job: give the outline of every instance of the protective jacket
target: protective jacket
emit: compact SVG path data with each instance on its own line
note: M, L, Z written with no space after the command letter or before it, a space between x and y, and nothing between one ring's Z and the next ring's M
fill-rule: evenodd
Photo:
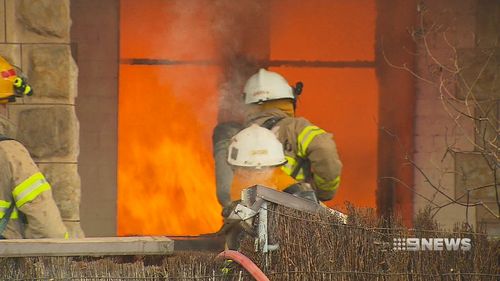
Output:
M284 111L277 109L267 109L248 116L248 124L257 124L266 127L270 124L277 133L277 137L283 145L287 162L282 168L285 173L291 176L298 181L304 181L310 183L315 190L317 198L322 201L326 201L332 199L339 186L342 164L339 158L336 146L331 134L316 126L311 123L306 119L301 117L289 117Z
M248 125L254 123L277 131L278 137L284 148L287 164L280 168L287 174L291 176L297 181L310 183L314 189L319 200L324 201L332 199L339 186L342 166L332 135L312 124L304 118L298 117L291 117L280 109L271 108L248 115ZM241 127L227 123L220 124L215 128L213 137L216 178L217 196L222 206L228 206L231 201L231 186L237 186L241 188L240 179L233 183L233 171L227 163L227 150L230 138L239 131ZM238 194L233 192L233 197Z
M0 144L0 220L4 219L11 206L13 206L8 223L4 231L0 235L8 239L33 238L67 238L68 234L65 226L62 221L60 213L56 204L52 196L51 187L33 161L25 147L20 143L14 140L4 140Z

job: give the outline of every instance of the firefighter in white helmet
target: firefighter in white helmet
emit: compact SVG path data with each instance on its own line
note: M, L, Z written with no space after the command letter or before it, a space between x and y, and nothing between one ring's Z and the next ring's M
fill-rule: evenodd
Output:
M298 183L280 168L287 163L284 153L282 145L273 132L260 126L254 124L241 131L232 138L229 146L227 162L233 167L234 174L230 194L230 198L232 202L240 200L241 192L244 189L256 185L261 185L281 191L293 190L289 187L294 186L293 194L297 196L316 201L315 195L308 183Z
M26 148L19 142L5 135L0 125L0 239L41 238L68 238L68 232L62 221L58 208L52 196L51 187L30 156ZM21 78L11 64L0 56L0 106L5 108L5 103L14 102L16 98L31 94L32 90L24 78ZM4 119L0 114L0 118L5 120L2 124L8 124L8 120Z
M336 146L331 134L312 124L304 118L295 117L297 98L301 93L303 84L299 82L292 88L280 74L262 69L248 79L244 87L244 99L247 106L246 123L259 125L265 128L275 131L279 140L283 145L287 163L281 167L282 171L298 182L306 182L311 184L316 193L316 197L321 201L331 200L339 187L342 164L339 158ZM216 153L216 171L219 178L217 184L218 194L225 192L227 184L233 181L233 177L227 173L223 174L217 171L228 171L223 162L217 161L218 157ZM236 130L223 124L214 130L214 142L215 146L224 144L224 133Z
M234 173L234 179L231 184L229 197L231 202L224 207L223 214L225 219L232 213L241 199L241 194L242 190L255 185L260 185L281 191L289 192L296 196L311 200L317 202L314 192L308 183L298 183L292 178L283 172L281 167L287 163L282 145L273 132L256 124L254 124L244 129L231 138L227 155L227 162L231 167ZM226 247L235 250L239 249L239 242L244 231L245 222L235 224L225 220L223 231L226 236ZM290 187L294 187L292 192Z

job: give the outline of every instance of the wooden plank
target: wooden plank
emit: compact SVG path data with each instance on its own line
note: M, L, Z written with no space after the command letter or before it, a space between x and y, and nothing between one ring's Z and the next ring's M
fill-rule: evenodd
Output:
M120 255L169 255L173 253L174 249L174 241L166 237L102 237L98 238L62 239L20 239L0 240L0 257L16 257L39 256L97 256Z

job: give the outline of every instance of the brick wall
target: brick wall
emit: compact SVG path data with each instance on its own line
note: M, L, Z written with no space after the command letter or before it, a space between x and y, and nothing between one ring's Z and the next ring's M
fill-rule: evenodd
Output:
M35 91L34 96L20 99L14 104L8 105L5 114L14 125L16 130L10 132L27 147L33 158L52 185L52 192L60 210L62 217L70 232L75 236L83 236L79 223L80 179L77 170L79 124L75 112L75 98L77 94L77 83L78 69L72 57L70 46L70 28L71 24L69 0L0 0L0 54L24 71Z
M487 159L494 163L493 157L484 157L485 153L493 151L493 147L484 144L485 140L498 144L497 134L498 126L498 99L500 91L500 51L499 47L500 21L500 2L492 0L442 0L438 1L424 1L418 8L423 18L422 24L411 30L417 42L417 68L416 72L419 77L416 84L417 92L415 126L415 153L413 159L415 163L415 213L429 204L434 207L451 202L447 196L464 204L484 202L494 213L499 214L496 202L493 171L488 165ZM440 209L436 216L439 222L447 227L451 227L456 223L466 221L473 225L486 226L488 233L500 235L500 220L495 218L482 206L465 207L455 203ZM481 186L488 186L475 191L467 191Z

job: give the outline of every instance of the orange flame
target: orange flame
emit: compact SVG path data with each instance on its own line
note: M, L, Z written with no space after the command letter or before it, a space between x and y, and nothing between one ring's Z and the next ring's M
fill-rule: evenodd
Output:
M219 68L207 66L192 67L175 65L167 66L133 66L121 65L120 70L118 188L118 235L191 235L217 231L221 224L221 209L216 199L214 168L211 146L211 134L217 119ZM149 0L145 2L131 0L121 0L120 5L120 52L122 58L144 58L178 60L200 60L213 59L215 55L213 40L203 27L210 26L210 12L205 9L204 1L175 1Z
M217 82L223 81L220 68L205 66L122 66L120 71L118 206L118 234L168 234L173 235L196 234L216 231L221 224L220 209L215 197L214 174L210 138L211 132L216 123L218 98ZM152 0L147 1L121 0L120 52L122 58L149 58L173 61L179 60L224 61L224 51L235 56L254 52L274 60L347 61L374 60L374 30L376 14L375 0L345 1L268 1L242 1L220 0L174 1ZM377 171L377 139L378 93L375 69L279 67L277 70L291 81L305 81L305 94L299 100L298 113L324 129L334 132L344 166L342 183L339 193L331 204L347 200L366 206L374 206ZM256 15L261 15L264 20L261 29L254 28ZM228 96L240 94L239 90L229 89ZM236 112L233 102L228 102L226 107ZM234 20L228 20L223 17L233 12ZM237 57L225 54L228 58Z
M221 224L220 208L216 200L215 193L214 166L211 153L210 133L216 122L216 111L211 109L216 107L216 69L206 69L190 67L166 67L122 66L120 84L119 140L118 203L118 235L176 235L199 234L217 231Z

